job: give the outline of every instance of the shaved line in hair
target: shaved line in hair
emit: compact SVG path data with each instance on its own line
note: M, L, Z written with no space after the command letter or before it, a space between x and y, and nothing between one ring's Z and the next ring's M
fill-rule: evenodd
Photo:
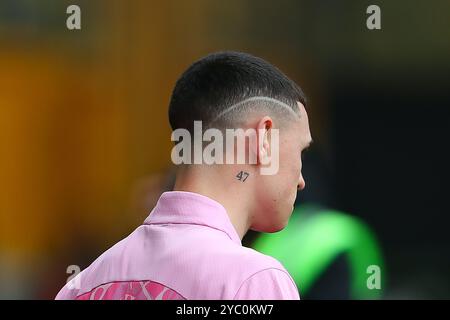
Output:
M231 106L222 112L213 119L210 123L214 123L215 122L227 114L240 107L246 104L247 103L258 101L275 104L287 110L293 115L298 118L300 118L300 114L296 113L289 105L279 100L273 98L262 96L255 96L257 97L252 97L239 102Z

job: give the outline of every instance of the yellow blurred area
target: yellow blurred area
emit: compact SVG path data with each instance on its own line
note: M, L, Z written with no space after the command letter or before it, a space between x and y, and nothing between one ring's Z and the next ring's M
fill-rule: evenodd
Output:
M170 158L170 131L167 119L167 103L176 77L198 53L189 46L179 47L184 43L195 44L196 50L201 51L201 32L195 32L200 25L186 22L197 20L201 2L181 8L179 4L136 1L131 5L122 1L113 1L103 8L82 7L83 16L88 16L91 10L97 14L96 19L85 20L96 23L95 37L91 36L88 49L79 48L73 43L60 38L83 37L94 28L85 23L77 35L66 29L52 39L45 38L31 46L15 38L13 30L9 30L12 41L2 42L0 53L0 154L0 249L3 255L12 254L19 259L37 257L67 248L70 242L86 235L95 240L94 235L100 233L99 242L104 243L106 239L116 239L117 235L127 231L145 218L141 213L134 216L129 212L130 191L139 178L167 169ZM189 26L183 35L176 33L184 26ZM167 24L167 18L178 22Z
M10 247L31 254L38 254L45 248L51 247L50 243L64 241L64 231L57 226L67 226L64 221L72 218L64 216L65 206L72 205L76 207L93 201L92 196L112 192L124 177L124 136L125 124L121 115L122 110L103 85L99 87L102 75L82 66L74 66L68 61L61 61L50 52L28 53L17 51L1 55L0 64L4 77L0 80L3 103L0 120L2 155L0 162L2 176L1 195L2 213L2 246ZM80 210L75 218L83 220L83 215L87 213ZM93 215L92 221L101 220L101 216Z
M79 1L83 28L71 31L66 28L66 8L72 2L47 0L37 3L27 0L6 0L0 7L0 279L4 284L0 297L17 298L32 297L53 298L68 276L66 269L68 265L75 264L85 267L99 254L128 234L141 223L149 213L167 179L167 172L171 169L170 152L172 146L167 111L172 88L182 71L195 60L213 51L228 50L248 51L267 59L295 78L302 62L307 91L316 96L311 114L316 130L315 137L325 139L326 119L321 111L325 98L315 92L320 88L321 74L313 58L303 54L303 60L298 59L298 48L282 37L266 41L258 37L260 26L266 25L252 10L250 4L238 1L215 3L204 0L155 2L149 1ZM288 34L292 38L298 34L293 28ZM289 2L285 11L293 5Z

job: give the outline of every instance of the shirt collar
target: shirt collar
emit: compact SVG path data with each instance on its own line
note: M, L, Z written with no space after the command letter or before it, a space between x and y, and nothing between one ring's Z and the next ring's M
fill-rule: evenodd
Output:
M146 224L164 224L168 223L185 224L191 224L202 225L216 229L226 233L231 240L242 246L241 240L230 220L225 208L220 203L205 196L196 193L181 191L171 191L162 193L155 207L143 223Z

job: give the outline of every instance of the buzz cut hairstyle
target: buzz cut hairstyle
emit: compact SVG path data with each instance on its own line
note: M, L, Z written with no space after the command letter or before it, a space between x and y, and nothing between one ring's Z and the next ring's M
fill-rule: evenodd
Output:
M177 81L172 94L169 105L169 120L172 130L185 129L192 133L195 121L202 121L203 128L215 128L220 129L241 127L250 112L263 112L283 121L287 121L300 117L298 102L302 103L306 108L306 97L298 85L277 68L264 60L246 53L229 51L210 54L193 63L180 77Z

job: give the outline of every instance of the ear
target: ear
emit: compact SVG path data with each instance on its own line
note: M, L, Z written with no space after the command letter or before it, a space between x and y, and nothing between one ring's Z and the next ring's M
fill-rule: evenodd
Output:
M270 116L265 116L259 120L256 126L257 138L257 148L256 152L257 156L257 164L260 165L268 162L263 160L269 156L270 152L270 146L268 134L273 127L273 121Z

